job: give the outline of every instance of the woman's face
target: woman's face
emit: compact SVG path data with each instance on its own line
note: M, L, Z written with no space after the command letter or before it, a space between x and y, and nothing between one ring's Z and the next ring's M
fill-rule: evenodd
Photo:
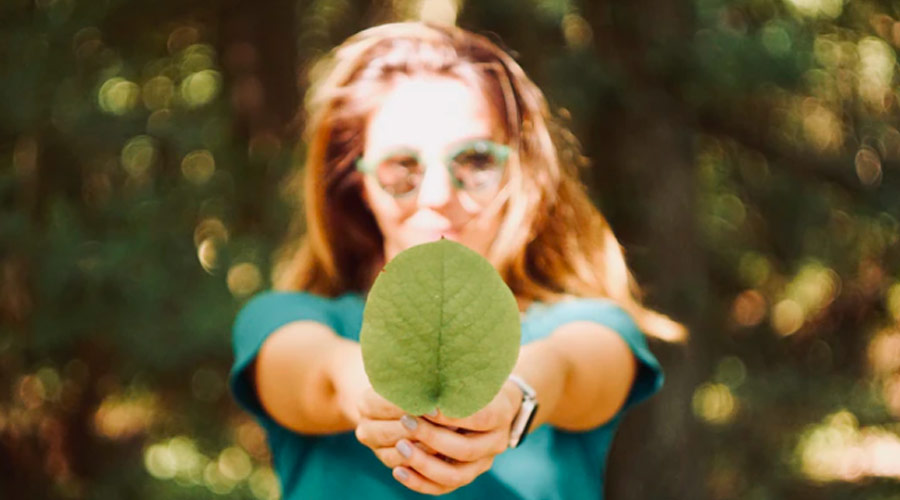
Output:
M459 80L450 77L428 76L402 80L393 86L380 106L370 117L366 128L363 160L376 164L386 157L397 164L417 158L421 173L417 190L405 196L396 196L384 190L374 175L364 175L363 194L380 227L384 238L385 262L391 261L396 254L410 247L444 237L461 243L485 256L500 226L501 212L498 194L502 185L476 191L456 188L447 169L447 159L471 140L501 141L492 112L482 93Z

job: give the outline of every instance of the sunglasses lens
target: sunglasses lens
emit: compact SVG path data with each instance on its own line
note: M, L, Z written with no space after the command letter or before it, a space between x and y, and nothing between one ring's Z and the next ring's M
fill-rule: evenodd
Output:
M464 149L453 157L451 169L456 180L464 189L471 191L479 191L498 186L503 170L505 159L496 151L482 144L475 144Z
M398 155L393 155L383 159L377 166L375 173L379 183L385 191L395 196L399 196L409 193L414 190L421 180L424 174L424 168L414 155L400 154Z

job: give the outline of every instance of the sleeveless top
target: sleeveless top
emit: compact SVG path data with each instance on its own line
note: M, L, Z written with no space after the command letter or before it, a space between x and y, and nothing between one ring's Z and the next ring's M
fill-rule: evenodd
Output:
M235 360L228 383L238 403L252 415L265 431L284 500L344 499L365 496L366 500L434 498L411 490L393 478L390 469L380 462L371 450L359 442L352 431L331 435L304 435L288 429L275 422L263 409L246 372L267 336L292 321L312 320L327 326L343 338L359 341L365 295L349 292L335 298L327 298L305 292L269 292L258 294L242 308L234 322L233 341ZM522 316L521 345L549 336L559 326L575 321L592 321L607 327L619 334L631 349L637 361L636 377L622 409L605 424L587 431L570 432L545 424L531 431L520 447L497 454L491 468L468 484L441 497L454 500L481 499L502 500L603 499L606 460L615 431L624 413L659 390L663 382L661 367L648 348L645 337L627 312L610 300L598 298L576 298L550 304L534 301Z

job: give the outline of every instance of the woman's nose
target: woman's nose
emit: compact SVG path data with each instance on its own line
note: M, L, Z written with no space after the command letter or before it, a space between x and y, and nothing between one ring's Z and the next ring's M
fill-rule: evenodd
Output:
M450 200L453 194L453 189L449 173L443 165L437 164L427 164L423 179L419 189L417 202L419 206L435 208L446 205Z

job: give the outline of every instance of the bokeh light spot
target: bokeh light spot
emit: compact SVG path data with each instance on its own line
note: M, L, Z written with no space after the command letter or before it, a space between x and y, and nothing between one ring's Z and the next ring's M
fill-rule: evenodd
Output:
M820 482L840 481L856 482L866 477L883 477L900 478L900 436L884 427L876 426L861 428L855 415L847 410L841 410L825 418L822 423L811 426L803 434L795 450L802 473L810 479Z
M120 157L122 166L129 175L136 178L144 176L148 171L157 161L157 148L155 140L151 136L141 135L131 138L125 145L122 150Z
M896 322L900 323L900 282L896 282L890 287L886 295L886 302L888 311Z
M140 95L140 87L135 83L120 77L115 77L106 81L101 87L98 94L98 99L101 110L107 113L115 115L123 115L134 109L138 102Z
M256 499L261 500L277 500L280 496L280 490L277 478L270 467L260 467L250 476L249 481L250 490Z
M876 186L880 183L882 176L882 166L880 157L878 153L870 148L864 147L857 152L855 159L855 169L858 177L863 185L868 186Z
M98 434L109 439L126 439L147 432L156 421L158 416L157 407L157 396L153 393L141 391L130 391L125 393L114 393L103 400L94 415L94 427Z
M180 73L186 76L204 70L213 68L216 55L214 48L207 44L195 44L186 48L180 56L181 62L179 69Z
M223 222L217 218L205 218L196 227L194 233L194 244L199 247L202 243L204 241L211 238L219 242L223 243L228 241L229 234Z
M692 401L693 410L695 415L708 423L717 425L726 424L734 418L737 410L737 406L736 401L731 391L727 385L718 383L708 383L700 386L694 393Z
M762 43L766 50L772 55L778 57L786 56L790 53L792 45L791 39L788 33L779 23L770 22L765 25L760 34Z
M203 269L208 273L212 274L218 264L218 256L217 239L209 237L203 240L197 248L198 259Z
M872 110L882 112L888 110L884 99L890 91L894 73L894 68L897 63L895 52L886 42L876 37L868 36L858 42L857 46L859 65L857 73L859 81L859 94Z
M204 482L207 488L214 493L221 495L229 494L236 486L236 482L223 475L220 470L217 462L210 462L205 466L203 473Z
M235 265L230 268L227 275L227 285L232 294L237 297L244 297L249 295L258 290L262 283L262 276L257 266L251 263L244 262Z
M143 102L146 108L151 111L167 108L169 107L174 96L174 84L171 79L165 76L157 76L147 81L143 86L142 91Z
M735 299L732 305L732 317L737 324L744 327L750 327L758 325L764 319L767 308L767 304L764 296L756 290L751 289L740 293Z
M891 328L880 332L871 340L868 346L868 354L869 364L873 373L878 376L886 376L900 371L900 329L895 329Z
M838 17L843 10L844 0L786 0L787 4L795 9L796 12L804 16L811 17L824 17L833 19Z
M569 13L563 17L561 25L564 37L569 48L579 48L589 46L593 38L593 32L589 23L580 15L573 13Z
M196 108L207 104L216 98L221 88L221 77L218 72L211 70L202 70L186 77L182 82L180 86L180 93L183 100L189 108Z
M819 152L836 152L843 143L843 125L835 113L812 98L808 98L802 105L804 133L810 145Z
M215 171L215 161L211 152L207 150L198 150L189 153L184 157L181 163L182 172L185 178L191 182L198 185L206 183L212 176Z
M238 447L229 447L222 451L217 460L219 471L223 476L232 481L237 482L244 480L249 476L252 470L252 465L249 457L245 451Z
M46 390L40 378L34 375L26 375L19 380L18 387L18 396L24 407L29 410L34 410L40 407L44 402L46 398Z
M144 454L144 462L146 470L154 477L160 479L170 479L174 477L177 471L175 457L167 445L160 444L154 444L147 448Z
M776 332L783 336L791 335L801 328L805 320L803 309L798 303L790 299L786 299L777 303L773 309L772 314L772 325Z

